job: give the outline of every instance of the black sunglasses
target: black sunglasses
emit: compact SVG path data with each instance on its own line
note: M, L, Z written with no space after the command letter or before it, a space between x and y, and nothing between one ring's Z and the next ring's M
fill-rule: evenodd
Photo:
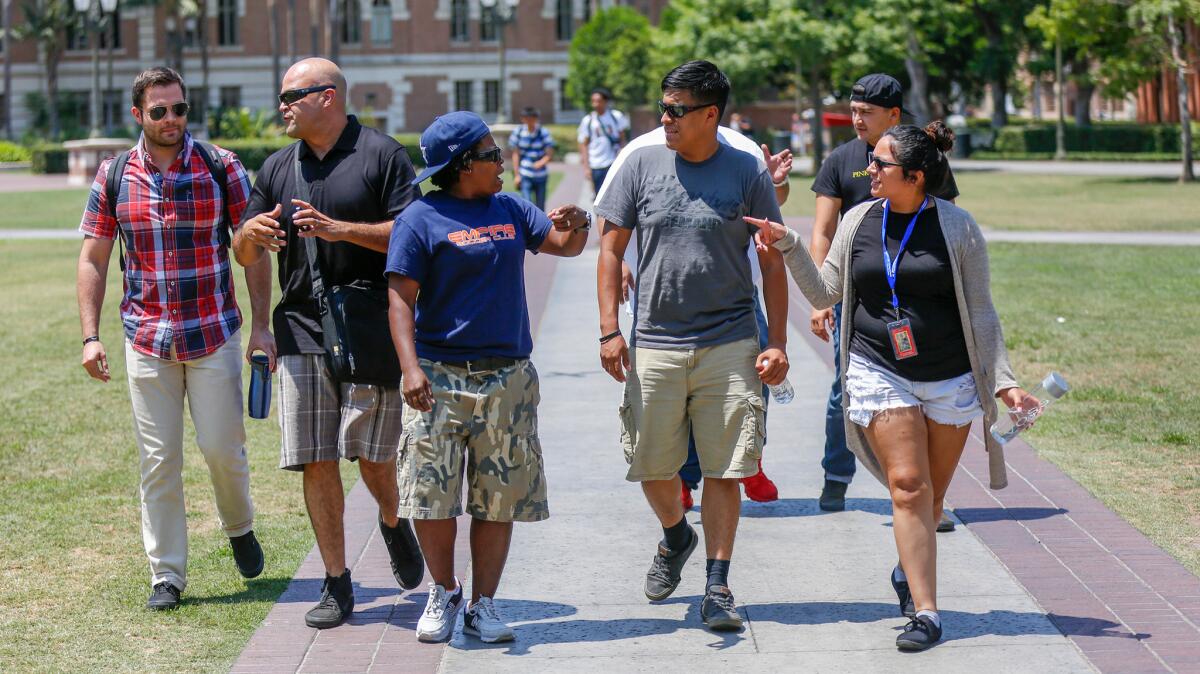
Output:
M279 101L285 105L291 105L313 93L324 91L330 89L336 89L335 85L321 85L305 88L288 90L280 93L278 96Z
M181 118L186 117L190 109L188 102L180 102L167 106L155 106L148 109L146 111L150 119L154 121L161 121L166 115L168 110L172 111L174 115Z
M868 154L868 162L875 164L876 168L881 170L886 166L904 167L899 163L885 160L878 157L872 152Z
M497 162L501 161L503 154L502 150L498 145L491 148L477 152L473 152L466 154L470 159L488 162Z
M712 102L691 106L679 104L669 104L663 101L658 101L658 106L660 114L665 113L675 120L683 117L693 111L718 104Z

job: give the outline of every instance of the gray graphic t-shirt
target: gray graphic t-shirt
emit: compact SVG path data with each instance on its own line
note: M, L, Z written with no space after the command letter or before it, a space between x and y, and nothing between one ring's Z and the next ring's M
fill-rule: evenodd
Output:
M741 219L746 215L782 221L770 178L752 156L722 144L714 155L701 163L689 163L663 144L637 149L615 175L611 174L595 213L609 222L635 231L639 255L634 344L649 348L698 348L718 345L758 335L752 306L754 289L746 251L755 229Z

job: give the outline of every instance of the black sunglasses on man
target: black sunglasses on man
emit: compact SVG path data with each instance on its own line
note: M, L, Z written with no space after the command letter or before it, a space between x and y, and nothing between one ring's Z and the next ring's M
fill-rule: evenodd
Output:
M285 105L291 105L313 93L324 91L330 89L336 89L335 85L321 85L304 88L288 90L280 93L278 96L279 101Z
M660 114L665 113L675 120L683 117L693 111L701 109L709 106L716 105L716 103L704 103L693 106L689 106L681 104L669 104L661 100L657 102Z
M167 106L155 106L145 110L150 119L154 121L160 121L165 117L168 110L174 113L175 117L185 118L191 108L187 102L180 102Z

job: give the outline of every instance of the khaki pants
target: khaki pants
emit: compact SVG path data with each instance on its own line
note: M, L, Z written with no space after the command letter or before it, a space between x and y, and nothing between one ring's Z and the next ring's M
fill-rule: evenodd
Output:
M132 406L135 436L140 452L142 533L154 584L165 581L182 590L186 587L187 537L183 482L183 408L185 395L196 431L197 443L208 465L221 526L228 537L241 536L252 529L254 510L249 490L249 471L245 448L241 376L242 359L240 330L214 353L191 361L164 360L137 352L126 342L127 372Z

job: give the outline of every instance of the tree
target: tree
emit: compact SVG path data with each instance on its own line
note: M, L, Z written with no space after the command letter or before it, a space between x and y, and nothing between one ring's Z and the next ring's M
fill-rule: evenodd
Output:
M9 29L11 36L19 40L32 39L38 43L45 59L46 75L46 96L50 138L57 138L61 132L58 105L58 71L65 47L65 37L67 29L76 23L75 11L70 0L29 0L22 5L25 22Z
M629 106L646 104L657 81L651 61L651 31L649 22L645 16L628 7L617 6L598 12L576 32L569 49L567 96L585 109L591 91L601 86L612 90L614 98Z
M1009 89L1009 81L1014 71L1018 52L1026 42L1025 17L1036 5L1038 0L969 0L965 3L976 19L983 38L978 41L976 54L971 63L971 68L987 83L993 104L991 122L993 129L1007 125L1007 111L1006 106Z
M1138 63L1144 68L1142 82L1167 67L1175 72L1177 85L1177 101L1180 119L1181 171L1180 182L1191 182L1195 180L1193 169L1193 140L1191 132L1191 118L1187 102L1189 97L1188 72L1194 69L1194 64L1189 64L1180 33L1183 22L1200 20L1200 0L1134 0L1130 12L1131 24L1135 31L1133 44L1145 58ZM1128 86L1128 80L1120 80L1122 85ZM1136 73L1135 67L1126 70Z

